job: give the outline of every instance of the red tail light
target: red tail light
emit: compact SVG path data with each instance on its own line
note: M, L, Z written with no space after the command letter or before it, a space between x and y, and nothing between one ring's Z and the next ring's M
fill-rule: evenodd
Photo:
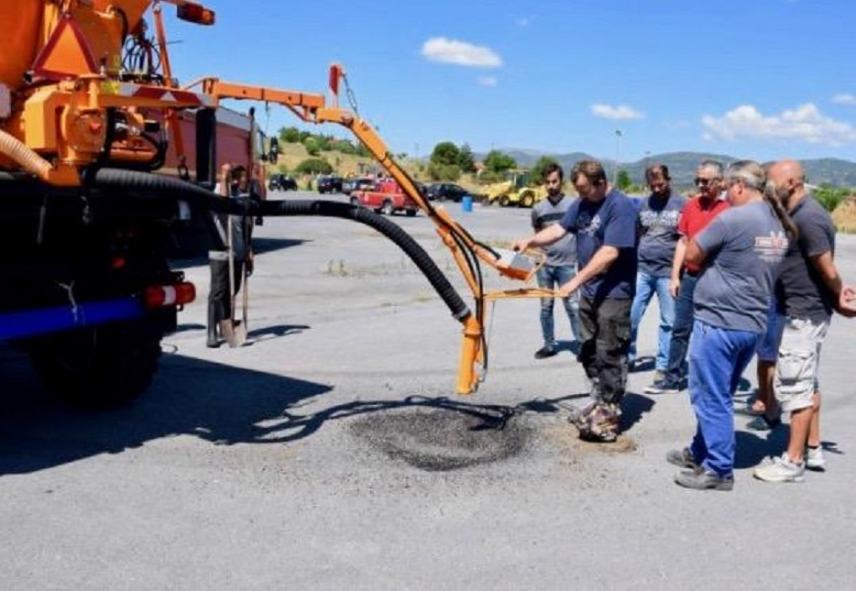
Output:
M203 25L213 25L215 22L215 12L198 4L188 2L177 7L177 17L182 20Z
M183 282L172 285L154 286L150 286L145 289L143 293L143 300L144 306L148 309L156 309L161 307L185 305L195 300L196 294L195 286L191 283L187 282Z

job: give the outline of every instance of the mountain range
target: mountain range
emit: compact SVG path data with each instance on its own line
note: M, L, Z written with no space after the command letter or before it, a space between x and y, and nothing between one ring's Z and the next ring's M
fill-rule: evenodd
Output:
M673 152L651 155L643 159L631 162L621 162L618 166L628 172L634 183L643 184L645 167L658 161L667 165L674 184L679 187L688 187L692 184L697 164L706 159L712 159L727 164L739 159L729 155L694 152ZM808 182L817 185L826 183L836 186L856 187L856 162L832 158L801 160L806 172ZM542 156L550 156L556 159L566 171L577 161L583 159L598 159L581 151L563 154L552 154L533 150L509 148L500 150L513 157L520 167L529 168ZM616 161L608 159L600 159L609 177L614 178ZM484 158L485 154L474 154L479 161Z

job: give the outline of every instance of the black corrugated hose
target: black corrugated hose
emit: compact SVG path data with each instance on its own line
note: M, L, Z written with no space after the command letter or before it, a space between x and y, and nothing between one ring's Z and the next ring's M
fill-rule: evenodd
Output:
M108 192L121 191L125 195L143 198L148 197L165 197L186 201L195 209L225 214L255 216L318 216L348 219L370 226L391 240L403 250L425 276L452 313L453 317L462 322L471 314L469 308L439 268L419 244L396 224L368 209L345 203L319 200L297 200L291 201L277 200L225 199L192 183L171 177L124 169L101 168L84 175L84 183L92 188Z

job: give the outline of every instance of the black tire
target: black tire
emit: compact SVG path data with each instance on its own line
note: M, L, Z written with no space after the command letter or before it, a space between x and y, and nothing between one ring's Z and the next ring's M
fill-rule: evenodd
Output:
M533 207L534 203L534 195L530 193L526 193L520 200L520 206L525 208L529 208Z
M147 389L156 370L161 351L160 346L161 334L146 319L100 326L53 335L36 343L30 351L33 365L46 387L62 399L77 406L96 408L115 407L129 402Z
M406 214L408 217L412 217L416 216L418 211L417 210L409 209L407 211L406 209Z
M503 207L508 207L510 203L510 200L508 196L504 196L499 199L499 205Z
M350 200L351 205L353 205L357 207L361 206L360 205L359 199L356 197L351 197Z
M380 212L384 215L388 215L390 216L394 214L394 209L391 200L385 200L382 205Z

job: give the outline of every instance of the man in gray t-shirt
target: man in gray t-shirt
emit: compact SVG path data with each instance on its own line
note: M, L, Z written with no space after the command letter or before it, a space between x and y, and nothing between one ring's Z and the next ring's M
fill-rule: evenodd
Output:
M806 469L823 470L825 462L820 445L820 395L818 375L821 347L829 326L833 308L845 316L854 316L854 311L847 305L844 286L833 259L835 247L835 228L829 215L812 196L806 193L802 166L797 161L785 160L773 164L769 170L770 184L778 199L786 204L792 220L798 231L798 239L791 242L776 285L776 298L779 308L781 331L773 383L776 399L783 411L790 413L789 443L784 453L770 462L755 469L754 476L767 482L800 482Z
M545 263L537 272L537 278L540 288L553 289L565 284L575 276L577 263L576 238L572 233L568 233L563 237L544 248L547 257ZM555 164L546 167L544 180L548 196L533 207L531 222L536 233L549 226L560 222L574 200L562 194L563 171L559 165ZM554 298L541 298L540 320L544 345L535 353L536 360L553 356L558 352L554 329ZM563 298L563 303L569 319L575 347L580 341L580 330L578 308L578 296L573 294L568 298Z
M676 246L680 236L678 229L681 212L686 202L683 196L674 192L671 187L668 166L658 163L648 167L645 172L646 180L651 191L651 195L640 202L638 216L639 243L637 248L638 266L636 281L636 291L631 309L631 329L629 357L631 368L636 356L636 342L639 326L646 309L654 294L657 294L660 316L654 383L663 378L668 366L672 327L675 312L674 299L669 289L672 263Z
M733 207L722 213L687 245L686 260L702 268L694 293L695 317L689 356L689 391L698 426L690 448L668 452L667 461L689 469L675 476L676 484L695 489L732 490L735 442L733 415L733 396L742 373L754 355L758 339L766 330L767 316L774 282L788 245L783 226L788 220L783 208L763 195L767 175L757 162L739 161L729 166L726 175L727 196Z

